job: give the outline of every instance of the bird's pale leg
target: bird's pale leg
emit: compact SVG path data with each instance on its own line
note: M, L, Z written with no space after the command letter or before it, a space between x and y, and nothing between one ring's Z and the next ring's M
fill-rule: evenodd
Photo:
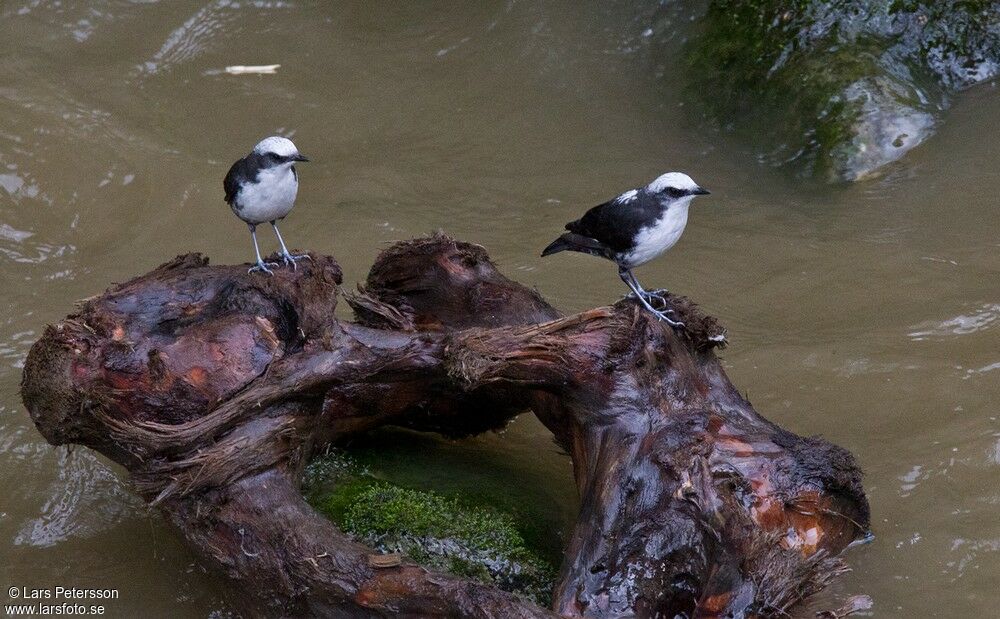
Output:
M662 306L666 307L667 303L667 291L664 287L658 290L646 290L639 282L639 280L631 270L627 273L631 279L633 284L638 288L640 293L645 297L647 301L659 301ZM669 314L673 314L675 310L667 309L662 310Z
M621 268L619 272L620 277L633 292L641 304L656 317L675 327L684 327L683 322L673 320L666 315L666 312L657 310L651 306L643 289L629 269Z
M641 284L637 278L631 270L627 270L627 275L629 279L634 286L633 290L637 290L636 294L646 301L646 306L651 306L651 300L658 300L664 309L656 311L660 312L672 314L674 311L666 307L666 299L660 295L646 290Z
M265 263L262 259L259 249L255 231L257 225L248 224L254 245L257 262L256 265L247 270L249 274L255 271L259 271L274 275L268 267L268 266L277 267L278 263Z
M307 255L294 255L290 254L283 240L275 221L271 221L270 223L274 229L282 250L282 256L283 260L286 265L290 264L293 266L293 270L297 270L296 263L297 260L307 259L311 261L311 257Z
M673 314L673 310L666 308L667 304L666 297L667 291L663 289L652 291L645 290L640 283L634 274L629 269L626 273L634 287L630 286L633 290L638 290L636 294L642 296L647 301L657 300L664 307L663 312Z

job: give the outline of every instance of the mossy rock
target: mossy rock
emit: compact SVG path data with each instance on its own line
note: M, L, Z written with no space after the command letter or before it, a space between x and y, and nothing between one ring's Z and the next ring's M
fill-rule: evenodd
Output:
M522 594L543 605L548 605L556 573L555 568L527 545L517 522L508 514L455 497L447 497L434 492L406 488L376 479L342 452L334 452L310 464L306 474L303 490L307 500L350 535L382 552L398 552L425 566L493 584L504 590Z
M832 180L858 180L871 175L930 136L940 110L946 107L952 92L994 77L1000 68L1000 2L979 0L831 0L711 0L684 52L689 76L688 94L711 118L759 143L767 160L777 164L795 162L804 173Z

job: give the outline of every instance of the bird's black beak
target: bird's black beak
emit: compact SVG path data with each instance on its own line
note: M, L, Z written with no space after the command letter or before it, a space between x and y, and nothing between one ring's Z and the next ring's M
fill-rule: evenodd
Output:
M309 162L310 160L306 157L300 154L297 154L293 156L293 161L300 162Z
M692 195L709 195L711 192L699 186L699 187L692 191Z

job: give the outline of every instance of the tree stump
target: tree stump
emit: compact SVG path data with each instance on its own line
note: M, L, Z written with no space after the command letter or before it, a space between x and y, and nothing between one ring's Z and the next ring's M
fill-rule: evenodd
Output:
M357 319L351 323L334 317L342 276L335 259L321 255L275 275L247 274L245 266L212 266L198 254L186 255L81 303L77 311L47 330L29 352L22 383L23 400L40 432L54 445L85 444L125 467L136 492L159 509L204 563L232 580L240 604L253 614L292 616L388 616L536 617L545 616L737 617L782 615L845 568L837 553L867 533L869 516L859 468L848 452L820 439L799 437L761 418L728 380L713 350L725 343L722 327L684 298L671 296L669 302L688 327L678 332L657 321L630 299L563 318L535 292L499 274L483 248L439 235L395 244L380 255L363 286L345 296ZM301 471L313 453L342 438L388 424L460 437L496 429L524 411L533 411L572 458L582 509L565 553L551 611L487 585L412 565L371 566L371 550L353 541L304 502L299 489Z

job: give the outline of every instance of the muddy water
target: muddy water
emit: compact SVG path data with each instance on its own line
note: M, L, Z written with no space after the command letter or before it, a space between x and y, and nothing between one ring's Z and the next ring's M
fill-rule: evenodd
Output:
M866 469L877 541L849 552L853 571L833 593L869 593L878 617L993 616L1000 601L1000 305L999 148L1000 99L989 85L961 96L939 133L878 181L839 189L803 184L756 162L750 149L701 124L679 98L674 15L617 3L527 5L519 3L349 4L280 2L164 2L11 0L0 5L0 447L0 585L44 588L59 585L117 588L122 598L108 604L113 615L202 616L226 611L224 587L203 574L165 526L130 495L118 470L85 450L54 450L37 435L18 401L18 381L26 352L45 324L67 314L74 302L184 251L202 251L218 262L243 262L252 256L248 235L222 201L221 180L230 162L264 134L289 134L313 162L302 167L299 205L282 230L293 246L336 254L349 282L359 280L384 243L438 229L485 244L504 269L569 312L613 301L624 291L611 266L580 255L540 259L537 252L580 210L670 168L688 171L714 194L696 203L685 239L665 258L640 270L642 281L693 296L730 327L732 345L724 354L730 375L764 415L796 432L823 435L856 453ZM520 483L555 538L573 514L568 463L536 422L525 416L505 433L455 444L426 438L411 458L387 457L384 468L408 482L445 489ZM233 76L222 72L228 64L282 64L275 76Z

